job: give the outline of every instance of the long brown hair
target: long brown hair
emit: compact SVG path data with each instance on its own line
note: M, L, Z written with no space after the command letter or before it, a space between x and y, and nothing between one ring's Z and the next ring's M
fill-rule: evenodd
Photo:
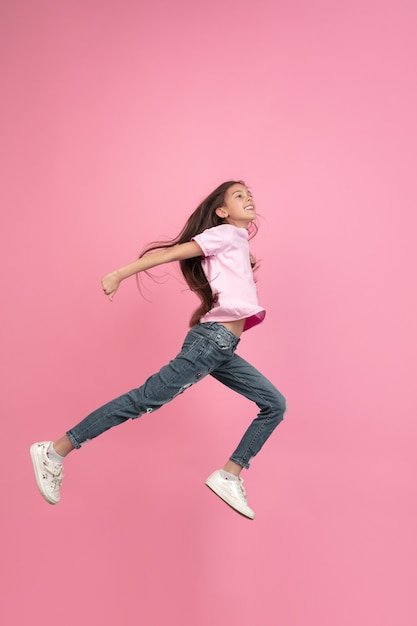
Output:
M141 253L139 259L151 251L166 248L170 248L180 244L190 242L193 237L208 229L228 222L216 214L216 209L221 208L225 202L225 193L232 186L236 184L245 184L241 181L227 181L220 185L205 198L191 215L179 235L172 240L165 242L154 242ZM179 261L181 271L190 289L196 293L201 300L201 304L191 317L190 326L197 324L202 317L211 310L218 300L218 294L213 292L202 267L200 256ZM251 223L252 228L250 233L252 237L256 232L257 228L255 224Z

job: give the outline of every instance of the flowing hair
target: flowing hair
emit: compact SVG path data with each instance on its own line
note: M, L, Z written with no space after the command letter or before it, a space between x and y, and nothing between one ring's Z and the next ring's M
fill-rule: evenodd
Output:
M225 219L218 216L215 211L225 204L225 193L232 186L236 184L245 184L241 181L227 181L220 185L205 198L191 215L179 235L173 239L166 242L154 242L140 253L139 259L150 252L162 249L171 248L179 244L188 243L195 236L210 228L226 223ZM211 310L218 300L218 294L213 292L202 267L200 256L179 261L181 271L190 290L196 293L202 303L193 313L189 323L191 327L197 324L203 316ZM258 230L256 224L251 223L250 237L254 236Z

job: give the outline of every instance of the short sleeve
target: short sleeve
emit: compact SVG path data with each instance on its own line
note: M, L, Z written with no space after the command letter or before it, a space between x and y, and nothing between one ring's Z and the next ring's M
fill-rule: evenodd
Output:
M207 229L201 233L193 237L193 239L200 247L205 257L213 256L219 253L219 252L224 246L224 235L225 235L221 226L218 226Z

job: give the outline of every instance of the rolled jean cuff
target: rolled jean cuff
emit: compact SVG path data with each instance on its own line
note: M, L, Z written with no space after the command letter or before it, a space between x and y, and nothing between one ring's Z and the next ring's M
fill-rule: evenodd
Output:
M249 469L250 466L249 462L246 462L236 457L232 456L231 458L230 456L230 461L231 461L241 466L246 469Z
M76 449L80 449L81 448L81 444L75 439L71 432L72 431L68 431L67 433L66 431L66 435L69 439L73 445Z

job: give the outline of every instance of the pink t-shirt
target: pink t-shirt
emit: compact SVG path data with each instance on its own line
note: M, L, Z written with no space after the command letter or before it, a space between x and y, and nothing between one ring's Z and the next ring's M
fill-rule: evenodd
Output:
M193 238L200 247L204 256L201 261L204 272L211 286L213 293L218 293L218 301L210 311L201 318L200 322L223 322L246 319L244 330L248 330L263 321L266 312L258 303L256 288L253 278L253 273L251 265L248 238L248 231L244 228L240 228L227 224L223 224L208 229Z

